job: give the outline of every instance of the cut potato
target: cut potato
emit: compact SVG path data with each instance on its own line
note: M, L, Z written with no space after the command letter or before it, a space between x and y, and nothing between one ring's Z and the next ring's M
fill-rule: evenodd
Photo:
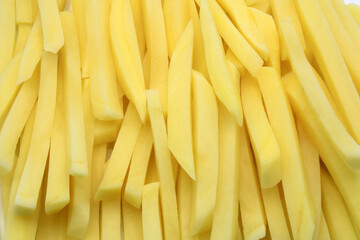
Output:
M33 16L32 7L33 9L32 2L33 1L25 0L16 0L16 22L17 24L22 23L32 24L34 19L37 17L35 16Z
M95 130L94 128L95 134L95 140L94 145L98 145L106 143L115 142L116 139L118 134L123 120L121 118L120 120L106 121L104 121L96 120L95 125Z
M17 35L15 44L14 55L15 56L21 51L23 50L26 45L27 42L31 31L32 29L32 25L30 24L19 24L18 27ZM17 77L16 78L17 80Z
M133 15L136 32L137 40L141 58L143 59L145 55L146 51L145 40L145 34L143 22L143 15L142 4L142 0L132 0L131 2L130 0L132 11L132 15Z
M15 0L5 0L0 2L0 33L1 31L0 38L0 73L2 71L11 59L13 55L14 45L15 47L16 31L16 11Z
M349 11L359 27L360 27L360 7L359 5L354 3L351 3L346 5Z
M122 224L121 198L121 197L120 193L112 199L110 200L102 200L101 203L101 214L100 212L101 220L101 229L100 231L102 240L121 240L122 232L121 224Z
M142 210L135 207L131 205L125 201L123 201L122 204L124 228L124 240L143 240L143 234L142 229L143 231L142 220Z

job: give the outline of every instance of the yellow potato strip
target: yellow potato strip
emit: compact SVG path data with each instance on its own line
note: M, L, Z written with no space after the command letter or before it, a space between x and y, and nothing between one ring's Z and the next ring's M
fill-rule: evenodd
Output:
M151 126L153 135L157 170L160 181L160 192L161 190L160 198L162 207L162 211L164 228L164 235L165 239L180 239L180 235L178 215L175 187L172 168L171 155L168 146L168 142L166 132L166 128L158 92L155 90L147 90L146 93ZM146 233L144 230L144 236Z
M5 214L6 213L8 209L10 196L11 189L11 185L13 180L14 172L15 171L18 159L18 157L19 156L15 155L14 162L14 166L12 170L6 175L4 176L0 176L1 192L1 197L3 210ZM6 216L4 213L4 217L6 217Z
M150 55L150 89L158 90L160 98L162 109L165 116L167 115L168 79L168 52L163 11L162 10L161 0L143 0L142 3L146 41L146 46Z
M193 127L194 151L195 168L197 179L193 184L192 193L192 202L190 230L193 235L202 232L209 231L211 228L216 199L216 194L218 174L218 160L219 156L218 149L219 145L218 130L218 113L216 96L211 86L200 72L192 71L192 91Z
M104 121L96 120L95 125L95 145L99 145L105 143L114 142L116 139L120 129L121 123L122 125L122 120Z
M348 214L345 204L341 195L334 182L328 172L322 166L321 171L321 182L323 198L322 203L325 218L328 225L329 232L332 239L358 239L355 232Z
M189 19L189 8L187 0L163 0L163 11L166 30L167 39L168 53L170 59L188 23Z
M245 239L259 239L264 237L266 233L266 219L260 187L259 183L254 159L247 130L245 124L240 130L240 160L239 181L239 200L242 224L244 236Z
M18 27L17 36L15 44L14 55L15 56L21 51L23 50L26 45L27 42L31 31L32 29L32 25L30 24L19 24ZM17 80L17 77L16 78Z
M249 5L249 7L255 8L267 14L271 14L272 12L271 7L270 0L258 0L258 1L254 3Z
M81 65L81 69L82 77L85 78L90 76L89 73L89 66L88 43L88 39L86 23L86 10L87 4L86 6L87 1L83 0L72 0L71 2L74 13L76 26L77 28L77 33L79 41Z
M234 239L237 233L238 225L238 220L239 206L238 202L239 186L239 175L240 161L239 163L240 152L238 147L240 143L240 128L232 116L220 102L218 103L219 111L219 170L216 201L211 233L211 240L223 239L226 240Z
M124 229L124 240L142 240L143 238L142 214L142 210L134 207L125 201L123 201L122 204L123 213Z
M55 116L52 131L49 154L48 176L47 181L45 204L45 212L49 215L59 211L70 202L70 179L68 171L68 162L66 156L66 141L64 107L64 77L62 71L58 71L57 87Z
M262 101L260 89L256 79L250 76L247 76L241 80L241 92L244 111L250 138L254 151L261 188L268 188L277 184L282 179L281 166L280 149L266 114Z
M130 101L134 104L143 123L145 122L146 112L146 105L145 86L141 58L139 49L136 38L136 32L134 24L130 2L129 0L113 0L110 15L110 34L115 65L118 79L125 94Z
M196 179L194 165L192 142L191 95L191 77L193 46L193 24L190 22L178 42L172 54L169 70L168 89L168 109L167 122L168 142L168 146L177 161L192 179Z
M141 58L144 58L146 50L145 41L145 33L144 28L143 19L142 0L131 0L130 2L132 10L132 15L133 15L136 32L137 40Z
M143 204L142 205L142 215L143 237L144 240L162 240L163 238L162 229L162 225L160 212L159 189L159 182L148 184L144 186L142 200Z
M257 27L254 19L244 0L235 1L229 0L218 0L219 3L229 15L233 21L235 25L241 33L264 60L268 58L269 51L263 38L258 28Z
M0 33L1 31L0 38L0 73L11 59L13 56L13 52L15 44L16 31L15 8L15 0L4 0L0 2Z
M340 51L332 34L325 17L322 13L318 1L306 0L295 0L298 12L301 20L305 35L308 39L310 43L312 51L324 77L324 79L345 121L350 133L359 144L360 142L360 120L360 99L345 64ZM306 85L309 87L312 85Z
M72 12L62 12L60 16L64 30L65 43L59 54L60 54L60 61L64 75L64 106L66 133L66 142L67 158L69 162L69 173L73 176L83 177L88 175L88 167L86 151L85 132L82 94L79 47L78 39L76 34L76 30L74 16Z
M109 121L123 118L119 101L119 97L116 84L117 84L115 68L111 51L111 46L109 26L109 22L110 6L109 1L102 1L93 0L89 1L86 1L86 21L88 46L89 69L90 73L92 106L95 117L99 120L104 120Z
M39 70L37 69L34 75L31 80L22 85L20 90L16 97L2 126L0 134L0 172L3 176L12 169L16 146L19 139L22 131L30 114L33 107L38 96L39 78Z
M101 201L101 215L100 213L101 219L101 223L100 225L101 229L100 231L102 240L121 240L122 231L121 224L122 219L121 214L122 216L121 209L121 198L120 193L111 200L107 200Z
M97 200L101 200L108 199L115 195L119 194L122 188L128 168L130 164L130 160L142 125L141 121L135 108L130 102L126 111L124 119L114 147L113 151L109 160L109 165L106 170L105 173L95 197Z
M266 67L261 70L258 75L258 81L263 95L264 101L271 126L273 130L281 151L282 171L282 182L287 210L291 227L292 233L295 239L309 239L312 237L315 224L315 217L314 208L310 193L302 158L293 116L280 79L276 72L273 68Z
M229 47L226 52L226 59L229 61L236 67L239 72L241 76L245 76L246 74L246 70L242 63L240 62L231 50Z
M349 3L351 4L347 4L346 6L354 19L359 27L360 27L360 7L359 5L354 3Z
M141 199L144 183L145 185L146 174L151 153L153 146L153 140L150 123L148 121L141 129L137 140L134 149L132 157L126 185L125 188L124 199L130 204L135 207L139 209L141 205Z
M36 17L37 16L33 16L33 12L32 10L33 6L32 5L32 1L28 0L16 0L16 23L19 24L24 23L31 24Z
M41 63L40 81L38 102L33 133L25 167L18 188L15 201L15 212L29 215L34 213L37 205L42 182L49 152L50 141L54 118L55 113L57 84L57 74L58 56L59 55L43 51Z
M323 213L323 209L321 212L321 219L319 233L319 239L322 240L329 240L331 239L327 224Z
M360 147L350 135L337 117L321 88L302 50L290 18L281 21L280 33L287 50L291 64L291 65L298 80L303 89L306 100L310 106L311 112L315 117L327 138L341 158L352 168L360 168Z
M241 104L240 96L240 92L237 92L232 83L231 77L226 65L225 55L221 39L215 25L215 22L211 12L210 7L207 0L202 0L200 14L200 19L205 51L206 62L209 72L211 82L215 92L220 101L223 103L228 110L236 119L237 123L241 126L243 121L243 114Z

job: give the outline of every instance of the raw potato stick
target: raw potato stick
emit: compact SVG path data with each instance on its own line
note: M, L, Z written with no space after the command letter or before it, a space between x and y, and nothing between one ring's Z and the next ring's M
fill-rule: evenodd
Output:
M57 75L58 55L44 51L42 55L41 66L40 79L39 94L34 126L31 142L24 170L22 174L18 189L16 194L14 211L19 214L29 215L33 214L37 207L38 200L48 157L51 135L55 113L57 84Z
M66 137L66 144L67 158L69 162L69 174L73 176L82 177L88 176L88 167L85 137L84 109L83 105L80 66L79 43L77 37L74 16L72 12L61 12L60 16L61 16L62 25L64 29L65 43L59 54L61 65L63 66L64 82L64 105L65 115Z
M192 179L196 179L195 173L192 140L192 125L191 102L191 75L193 51L193 23L190 21L178 42L172 54L169 70L168 87L168 109L167 122L168 142L168 146L173 155L180 165Z
M26 45L27 42L31 31L32 29L32 25L30 24L19 24L18 27L17 35L15 44L14 55L15 56L21 51L23 50ZM17 80L17 77L16 78Z
M354 19L359 27L360 27L360 6L354 3L349 3L351 4L347 4L346 6Z
M98 145L115 141L119 132L122 123L122 119L118 120L108 121L104 121L96 120L95 125L95 145Z
M8 174L4 176L0 176L1 188L1 198L0 198L2 201L3 212L6 213L8 209L10 196L11 189L11 185L13 180L14 172L15 171L18 159L18 157L19 156L15 155L14 163L14 167L13 168ZM4 217L6 217L5 214Z
M121 240L122 232L121 224L122 220L121 203L121 197L120 193L111 200L102 200L101 203L101 215L100 213L101 219L101 225L100 223L101 229L100 231L101 235L101 239L104 240Z
M176 197L175 186L171 162L171 155L168 146L168 142L166 132L166 128L158 92L155 90L147 90L146 93L151 126L153 135L156 164L158 174L160 181L160 197L162 208L162 212L164 227L164 235L165 239L173 239L175 240L180 239L180 233ZM143 234L146 234L145 230Z
M211 86L202 74L193 70L192 73L192 96L193 100L192 104L193 114L193 132L194 154L195 168L197 179L193 184L192 193L192 202L190 228L191 234L196 234L207 231L211 229L212 222L216 199L216 194L218 175L218 149L219 145L218 126L218 112L216 96Z
M142 122L145 123L146 113L146 105L145 86L142 65L139 48L136 39L136 32L134 24L130 2L129 0L114 0L112 3L110 17L110 34L115 65L118 79L124 92L127 97L133 104L136 108Z
M215 22L211 12L210 7L207 0L202 0L201 4L200 17L201 27L204 43L206 62L209 72L211 82L213 86L215 93L219 99L225 106L228 111L234 116L239 126L241 126L243 121L243 114L240 97L240 92L237 92L232 82L230 74L227 68L225 59L225 55L221 39L216 28Z
M27 82L22 85L6 117L5 121L2 126L0 134L0 172L3 176L11 170L13 166L13 162L15 154L16 146L20 137L22 131L26 123L36 101L38 96L39 82L39 69L37 68L33 77Z
M319 239L328 240L330 240L331 239L327 224L323 213L323 209L321 212L321 219L319 233Z
M96 200L101 200L110 199L112 196L119 195L123 185L128 168L130 164L131 157L142 125L141 121L135 108L130 102L126 111L125 116L112 153L110 158L108 161L109 165L105 171L104 175L98 190L95 197Z
M143 15L142 4L142 0L131 0L130 2L132 10L132 13L134 21L136 32L137 40L141 58L143 59L146 53L145 38L145 33L143 21Z
M16 31L15 0L4 0L0 2L0 60L0 73L11 59L13 56L13 50L15 45Z
M124 229L124 240L142 240L143 238L143 234L142 229L143 231L142 220L142 210L136 208L125 201L123 201L122 204L123 215Z
M32 2L33 1L27 0L16 0L16 22L17 24L21 23L32 24L36 16L33 16L32 7L33 9Z
M124 193L124 199L130 204L134 207L140 209L143 187L145 183L147 169L153 147L153 139L151 129L150 122L147 122L141 129L137 140L134 149L132 157L129 171Z

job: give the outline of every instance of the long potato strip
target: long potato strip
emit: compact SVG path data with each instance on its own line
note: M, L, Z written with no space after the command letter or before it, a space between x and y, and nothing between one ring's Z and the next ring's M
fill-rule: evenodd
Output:
M142 4L142 0L134 0L130 1L133 14L132 12L132 16L133 15L136 32L137 40L141 58L144 58L146 52L145 33L143 21L143 15Z
M128 168L130 164L130 160L142 125L141 121L135 108L132 104L129 104L125 114L124 120L123 122L115 144L114 149L109 160L109 164L105 172L102 180L98 190L96 194L96 199L99 200L108 199L115 195L119 194L123 185Z
M13 55L14 45L15 47L16 29L16 25L15 0L4 0L0 2L0 33L1 31L0 40L0 73L11 59Z
M19 156L15 155L14 163L14 167L13 168L9 173L4 176L0 176L1 190L1 197L3 210L5 214L6 213L8 209L10 196L11 189L11 185L13 180L14 172L15 171L18 159L18 157ZM4 217L6 217L6 216L4 213Z
M342 56L330 29L325 17L321 11L318 1L306 0L295 0L297 9L304 31L305 36L308 36L312 51L324 77L324 79L346 123L346 126L354 139L360 144L360 120L360 99L357 92ZM306 85L310 88L311 85ZM319 101L312 101L317 103Z
M76 30L74 16L72 12L62 12L61 15L62 24L64 31L65 43L59 54L60 54L60 61L63 67L64 79L64 104L65 116L66 136L67 158L70 163L69 166L69 173L72 175L81 177L88 176L88 168L86 151L85 132L82 93L80 65L79 45Z
M30 33L32 29L32 25L30 24L19 24L18 27L17 35L16 40L14 52L14 56L15 55L21 51L23 50L27 43ZM17 77L16 78L17 80Z
M130 2L129 0L113 0L110 15L110 34L115 65L118 79L127 97L135 106L142 121L145 122L146 112L146 105L145 86L141 58L139 49L136 38L136 33Z
M207 0L202 0L200 13L200 17L202 33L204 41L205 54L206 58L206 62L209 72L211 82L214 88L215 93L220 100L225 106L228 110L236 119L238 124L241 126L243 121L243 114L241 104L240 96L240 92L237 92L232 83L231 77L226 65L225 53L224 52L222 42L217 29Z
M33 25L29 36L24 49L24 53L21 62L17 79L17 83L20 84L28 80L32 77L37 66L41 58L42 53L43 49L43 35L40 17L39 15L35 20Z
M99 145L105 143L114 142L116 139L120 129L122 122L122 120L104 121L97 120L95 123L95 145Z
M301 48L300 42L297 38L296 32L292 24L291 19L286 19L281 21L280 33L287 50L291 64L299 82L303 89L306 100L309 104L312 113L323 130L325 135L341 158L352 168L360 168L360 146L350 135L337 117L321 88ZM343 78L343 82L345 85L345 81Z
M39 195L47 161L49 151L50 141L55 112L57 84L57 74L58 56L59 55L47 52L43 52L41 63L40 81L38 103L34 126L30 147L25 166L18 188L15 201L15 212L26 214L33 214L37 206Z
M124 229L124 240L142 240L143 238L143 234L142 229L143 231L142 222L142 210L136 208L125 201L122 202Z
M193 235L201 232L209 231L211 228L216 199L216 194L218 174L218 149L219 145L218 130L218 111L215 93L203 75L200 72L192 71L192 94L193 101L192 105L193 111L193 131L195 168L197 179L193 184L192 193L192 200L191 221L190 230Z
M331 239L328 227L323 213L323 211L322 209L321 215L321 219L319 233L319 239L325 240L329 240Z
M354 19L359 27L360 27L360 6L354 3L349 3L351 4L347 4L346 6Z
M12 169L16 146L20 137L22 131L27 121L33 107L38 96L39 78L39 70L37 70L31 80L22 85L20 90L14 101L4 122L0 134L0 171L3 175L7 173Z
M33 9L32 2L33 1L27 0L16 0L16 22L17 24L22 23L32 24L36 16L33 16L32 7Z
M239 206L238 201L239 174L240 162L239 163L240 152L238 147L240 143L240 128L232 116L220 102L218 103L219 110L219 170L217 190L216 201L211 233L211 240L222 239L227 240L234 239L237 234Z
M165 115L167 114L168 80L168 52L164 20L161 2L161 0L144 0L142 2L144 22L146 41L146 46L150 55L150 88L158 91L160 96L162 109Z
M178 42L172 54L169 71L168 90L168 112L167 119L168 145L170 150L178 162L189 175L192 179L196 179L194 165L192 141L191 97L191 74L193 50L193 24L190 22Z
M265 236L266 232L266 219L261 192L257 174L256 169L254 158L251 147L246 125L245 125L239 130L241 131L240 138L240 161L239 184L239 200L244 239L259 239Z
M101 215L100 213L101 219L101 225L100 223L101 228L100 233L101 231L101 239L104 240L121 240L122 231L121 224L122 219L121 204L121 198L120 193L111 200L105 200L101 201Z
M144 125L143 125L140 131L133 153L127 181L125 188L124 198L128 202L133 206L140 209L141 204L141 200L143 188L144 184L145 184L146 174L151 153L153 146L153 141L150 123L148 122Z
M275 135L267 117L262 101L260 88L255 78L248 76L241 79L241 90L243 106L250 138L254 151L261 188L267 188L275 185L282 179L281 166L280 149Z
M149 114L153 136L157 170L160 181L160 192L161 190L160 198L162 207L162 211L164 228L164 235L165 239L180 239L180 235L177 205L175 187L171 162L171 156L168 145L165 122L163 115L159 94L156 90L146 90Z
M86 8L86 24L87 28L88 50L89 66L91 86L92 107L96 118L100 120L114 120L123 118L120 106L118 93L116 85L116 74L111 51L111 46L109 26L110 3L107 1L90 0L92 1L87 1Z

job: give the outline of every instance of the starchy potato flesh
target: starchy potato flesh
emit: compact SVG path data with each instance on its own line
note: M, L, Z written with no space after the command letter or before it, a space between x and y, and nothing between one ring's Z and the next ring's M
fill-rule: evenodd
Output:
M105 143L114 142L116 139L120 129L122 123L122 119L118 120L108 121L104 121L96 120L95 125L95 138L94 143L95 145L99 145Z
M96 194L96 199L99 200L107 199L119 194L122 188L124 181L126 173L130 164L130 160L141 128L141 121L135 108L132 104L129 104L119 133L117 139L115 143L114 149L109 160L109 167L105 170L104 175L98 190Z
M32 27L32 25L30 24L19 24L18 27L17 35L16 39L14 52L14 56L19 52L23 50L26 44L30 34ZM16 78L17 80L17 77Z
M136 31L137 40L141 58L143 58L144 57L146 53L145 40L145 32L143 22L143 15L142 4L142 0L132 0L131 2L130 0L134 22Z
M21 62L19 72L17 78L17 83L19 84L24 82L30 79L34 74L35 69L39 62L44 48L43 34L40 17L39 15L34 21L32 28L24 49L24 53Z
M16 33L16 8L14 0L5 0L0 2L0 33L1 31L0 38L0 73L11 59L13 55L13 49L15 45Z
M22 131L34 106L36 100L38 96L39 80L39 69L37 69L33 77L27 82L23 84L11 107L4 123L3 124L0 134L0 172L3 176L10 171L13 166L13 162L15 154L16 146L19 139Z
M240 93L235 91L233 87L231 78L227 68L226 63L225 55L222 43L216 27L214 19L211 12L211 9L207 1L209 0L202 0L201 3L200 19L203 39L204 39L204 45L206 62L209 72L210 80L213 86L215 93L220 100L225 106L228 110L236 119L238 124L241 126L243 121L243 114L241 106Z
M14 172L16 167L14 167L13 168L9 173L4 176L0 176L1 186L1 198L0 198L2 201L3 213L7 213L8 208L9 204L10 195L12 182L13 180ZM16 155L15 154L14 165L15 166L16 166L18 160L18 156ZM4 214L5 219L6 218L6 214Z
M192 235L202 232L209 231L211 227L213 214L216 200L216 194L218 174L218 149L219 145L218 134L218 111L215 93L208 82L202 74L193 70L192 73L192 91L193 127L194 153L195 170L197 178L192 187L192 207L190 227ZM208 103L208 107L203 107L207 105Z
M319 239L329 240L331 239L327 224L324 216L323 211L322 211L321 215L321 219L319 233Z
M168 89L168 107L167 122L168 144L169 149L177 161L192 179L196 179L194 165L192 137L191 90L191 72L193 52L193 23L190 21L180 38L172 54L169 68Z
M121 233L122 235L121 228L121 214L122 216L121 209L121 197L120 193L110 200L105 200L101 201L101 214L100 212L101 218L101 231L100 229L101 235L101 239L104 240L121 240Z
M248 4L249 7L255 8L265 13L270 14L272 10L271 11L271 7L270 0L258 0L258 1L252 4Z
M29 24L33 23L33 19L37 16L33 16L32 7L33 9L32 2L28 0L16 0L16 23L25 23Z
M346 5L352 16L356 22L359 27L360 27L360 6L354 3L351 3Z
M250 138L254 152L259 179L261 188L268 188L277 184L281 179L281 165L280 150L273 131L267 118L262 101L260 89L256 79L250 76L241 79L241 92L244 111Z
M131 205L128 202L124 201L122 203L122 208L124 227L124 239L127 240L142 240L143 238L142 223L142 213L141 209L139 209Z

